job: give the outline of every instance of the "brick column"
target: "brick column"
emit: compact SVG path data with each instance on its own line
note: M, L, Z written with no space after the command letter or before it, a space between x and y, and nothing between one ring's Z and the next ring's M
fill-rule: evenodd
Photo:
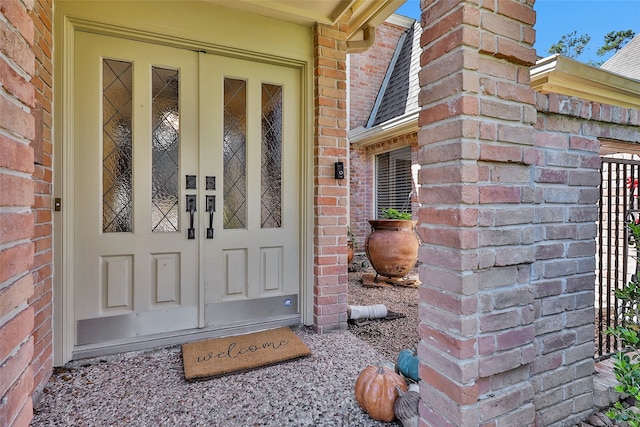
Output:
M31 365L34 343L31 335L34 319L34 309L27 303L33 292L33 278L30 272L34 257L34 244L30 241L34 228L34 220L31 208L34 198L34 184L31 176L34 170L33 148L29 145L35 134L34 116L30 113L34 106L34 88L30 81L35 71L34 53L30 50L34 40L34 27L23 2L16 0L2 1L0 25L0 49L6 57L0 59L0 73L2 77L2 86L0 90L0 178L0 426L27 426L32 418L32 399L33 377Z
M420 411L423 425L436 427L451 426L524 426L534 424L534 388L529 380L531 365L535 358L534 292L531 284L532 266L536 259L538 228L534 223L539 194L533 184L536 155L534 125L536 120L535 97L529 85L529 68L535 61L532 2L504 0L490 2L422 0L422 57L419 131L420 195L419 232L424 243L421 248L420 331L419 357L422 382Z
M334 179L334 162L341 161L348 165L346 93L346 23L340 23L333 27L322 25L316 26L314 39L315 51L314 78L314 269L314 294L313 303L314 327L318 332L346 329L347 313L347 286L348 278L347 253L348 169L345 179L339 180Z
M53 308L52 295L53 265L52 252L53 233L52 216L52 181L53 177L52 160L53 143L52 138L52 96L53 92L52 61L53 42L52 37L52 11L51 3L45 0L38 0L31 13L35 28L33 49L36 57L35 72L32 82L35 88L35 107L33 111L35 122L35 137L31 144L34 149L34 169L33 178L35 182L33 207L35 226L33 238L34 246L34 264L32 269L34 281L34 294L29 302L34 309L35 320L33 333L34 341L34 356L32 364L36 394L41 392L52 373L53 330L52 317Z

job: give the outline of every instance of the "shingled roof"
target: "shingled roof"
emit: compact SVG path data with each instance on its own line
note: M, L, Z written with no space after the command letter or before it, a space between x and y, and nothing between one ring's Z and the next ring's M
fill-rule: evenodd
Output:
M396 118L419 110L418 97L420 89L418 79L418 73L420 65L420 43L421 27L419 21L414 21L412 26L401 36L394 54L391 60L373 108L366 126L367 129Z
M617 52L601 66L602 69L627 77L638 80L640 80L640 67L638 66L640 63L640 35L637 35L620 50Z

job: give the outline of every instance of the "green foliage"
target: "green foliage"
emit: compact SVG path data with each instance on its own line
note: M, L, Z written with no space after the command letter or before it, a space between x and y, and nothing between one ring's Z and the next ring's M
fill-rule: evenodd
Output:
M635 327L640 317L640 308L637 303L640 302L640 283L637 281L630 282L624 287L615 291L616 297L621 301L620 313L621 323L626 326Z
M582 54L587 44L590 42L591 38L588 34L578 36L576 31L563 35L559 41L551 46L548 50L548 53L554 54L558 54L572 58L576 58Z
M627 227L631 233L630 240L630 244L633 245L637 246L640 241L640 225L635 222L631 221L632 222L627 222Z
M576 59L584 52L586 47L592 39L589 34L578 35L576 30L562 36L560 40L548 49L548 53L553 54L557 54ZM612 31L605 35L603 45L597 49L596 54L599 56L603 56L611 51L616 52L620 50L627 42L634 38L636 34L631 30L622 30L620 31ZM604 62L591 60L586 63L593 66L599 67Z
M629 29L625 31L612 31L604 36L604 45L599 48L596 53L598 56L602 56L611 51L617 52L629 41L635 37L635 32Z
M613 370L619 385L614 386L617 392L624 393L630 397L634 398L636 402L640 402L640 362L638 362L638 356L630 356L627 353L619 352L613 356L614 363ZM607 416L617 422L626 422L631 427L640 427L640 414L632 407L628 407L618 400L607 412ZM637 341L637 334L634 334Z
M640 319L639 315L640 293L640 284L636 278L621 289L616 290L616 295L621 302L620 323L616 328L609 327L606 333L617 337L622 343L625 350L620 351L613 356L614 363L613 370L619 384L615 387L616 392L624 393L635 399L636 407L629 407L621 402L617 402L607 411L607 416L617 422L626 422L629 427L640 427L640 412L638 408L640 401L640 356L632 354L640 348ZM629 241L632 246L640 244L640 225L630 221L627 226L631 234Z
M348 241L352 243L352 246L355 251L358 247L358 243L355 235L351 230L349 225L347 228L347 233Z
M385 219L407 220L411 220L413 218L412 217L411 213L405 211L401 212L393 208L389 208L385 209L382 209L382 218Z

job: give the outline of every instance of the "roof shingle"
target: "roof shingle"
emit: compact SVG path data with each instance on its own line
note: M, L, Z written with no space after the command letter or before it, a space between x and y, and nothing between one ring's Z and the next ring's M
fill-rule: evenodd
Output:
M601 68L632 79L640 80L640 33L624 46L602 65Z
M418 110L418 97L420 90L418 79L418 73L420 65L420 43L421 27L419 21L414 21L413 25L405 32L399 41L396 52L390 63L366 127L369 128L395 118Z

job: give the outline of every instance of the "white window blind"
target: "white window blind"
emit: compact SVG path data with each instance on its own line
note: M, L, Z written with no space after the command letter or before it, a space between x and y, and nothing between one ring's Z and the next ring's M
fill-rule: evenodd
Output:
M402 211L411 212L412 179L411 162L411 147L404 148L381 154L376 156L376 214L379 219L383 209L392 208Z

